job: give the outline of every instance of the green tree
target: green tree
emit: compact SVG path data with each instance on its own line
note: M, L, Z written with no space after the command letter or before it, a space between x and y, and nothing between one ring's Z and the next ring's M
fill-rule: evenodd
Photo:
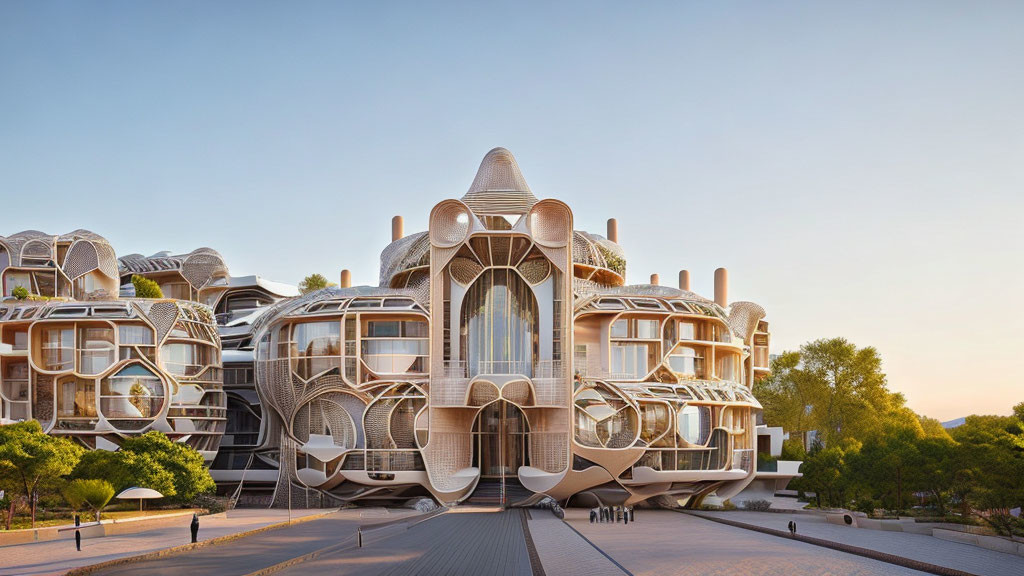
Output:
M65 498L74 510L78 510L84 505L94 510L96 522L100 520L102 510L106 507L115 494L114 489L108 481L100 479L77 479L70 482L63 492Z
M72 478L81 479L101 479L110 483L116 494L130 487L141 487L153 489L169 497L176 496L176 491L173 475L155 460L153 456L122 449L116 452L101 450L90 451L84 454L72 474Z
M137 275L132 275L131 281L135 289L135 296L139 298L163 298L164 296L160 287L157 282L143 276Z
M832 446L826 447L816 444L808 453L801 468L803 476L793 483L793 487L803 491L814 491L818 507L839 507L847 505L847 459L851 454L856 452L859 447L855 443L850 445L845 449L839 446Z
M12 291L11 295L15 297L18 300L26 300L29 296L29 291L23 286L16 286Z
M970 484L960 489L967 495L967 504L978 510L993 510L1010 509L1024 504L1024 447L1020 447L1020 440L1024 433L1024 422L1013 416L975 416L966 417L965 423L951 430L950 434L959 445L957 469L966 471Z
M881 372L881 359L873 347L859 348L841 337L813 341L801 347L800 352L787 352L772 362L772 375L763 381L755 384L755 394L764 406L765 420L797 433L816 430L823 445L828 446L847 438L865 438L870 430L875 429L884 415L904 406L904 396L888 391L885 374Z
M37 504L41 489L55 488L59 479L71 473L85 450L66 438L44 434L38 421L32 420L0 427L0 474L14 479L30 505L32 526L35 526Z
M1014 406L1013 411L1015 417L1020 421L1024 422L1024 401Z
M163 433L152 431L145 434L127 439L123 442L121 451L132 452L140 456L147 456L170 474L173 479L173 495L165 494L170 500L183 503L190 501L200 494L211 493L215 490L215 484L206 467L202 455L186 444L171 441Z
M298 286L300 293L305 294L329 287L336 286L336 284L328 281L326 277L318 273L314 273L305 277Z

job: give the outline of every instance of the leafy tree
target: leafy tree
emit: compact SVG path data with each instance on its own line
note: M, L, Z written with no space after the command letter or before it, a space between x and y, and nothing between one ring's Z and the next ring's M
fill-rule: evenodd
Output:
M971 483L962 488L971 507L981 510L1010 509L1024 504L1024 447L1020 447L1020 440L1024 433L1024 422L1013 416L968 416L963 424L951 430L951 436L959 443L958 469L966 471Z
M1024 402L1022 402L1016 405L1015 405L1013 409L1014 415L1020 421L1024 422Z
M29 291L23 286L16 286L12 291L12 295L18 300L26 300L29 296Z
M329 287L336 286L336 284L328 281L326 277L318 273L314 273L305 277L298 286L300 293L305 294Z
M73 509L77 510L85 505L94 510L96 522L100 520L101 513L115 494L114 489L108 481L99 479L76 479L69 483L63 493L66 499Z
M164 296L158 283L148 278L138 275L132 275L131 281L135 289L135 296L139 298L163 298Z
M121 450L125 452L132 452L141 457L149 457L160 467L169 472L173 480L173 494L163 493L175 502L189 502L199 494L210 493L215 490L215 484L206 467L202 455L193 448L178 442L173 442L160 432L152 431L145 434L127 439L123 442Z
M881 372L881 359L873 347L859 348L842 338L816 340L802 346L799 352L787 352L772 362L772 376L755 385L755 393L764 407L766 421L782 426L792 432L818 431L818 439L828 446L847 438L865 438L869 431L877 427L882 416L903 406L905 401L902 395L890 392L887 387L885 374Z
M96 450L85 453L74 470L72 477L78 479L101 479L110 483L116 494L130 487L143 487L155 490L169 497L176 496L176 491L173 475L156 461L153 456L122 449L116 452Z
M815 492L817 503L819 507L845 506L847 502L846 493L847 484L846 475L847 467L846 460L848 453L856 451L857 445L848 446L846 450L839 446L825 447L817 443L808 454L801 468L803 477L794 482L794 487L802 490Z
M32 420L0 427L0 475L12 477L30 504L32 525L35 526L37 504L41 488L50 488L61 478L72 472L85 450L66 438L44 434L38 421Z

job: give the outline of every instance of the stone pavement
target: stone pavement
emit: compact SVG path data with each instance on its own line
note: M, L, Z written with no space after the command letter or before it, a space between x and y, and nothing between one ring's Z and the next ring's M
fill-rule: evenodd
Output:
M182 516L180 525L135 533L91 539L83 539L81 552L76 551L73 540L62 540L19 545L0 548L0 576L51 574L62 574L72 568L106 561L122 557L143 554L189 543L191 516ZM200 541L255 529L288 520L288 510L264 510L242 509L220 514L200 517ZM292 510L292 518L298 518L313 514L322 514L326 510Z
M100 570L96 574L106 576L142 574L176 576L183 574L221 576L243 576L347 540L354 542L358 527L419 515L413 509L344 509L320 518L246 536L226 542L177 553L164 557L129 563Z
M799 514L738 511L712 512L702 511L697 514L786 531L789 520L796 521L799 534L832 541L895 555L984 576L1024 576L1024 558L966 544L941 540L927 535L856 528L827 523L823 515L803 513Z
M636 510L636 521L629 524L589 524L589 510L569 509L566 516L567 522L636 576L689 576L712 575L735 576L755 575L762 576L831 575L856 576L899 576L920 575L924 573L893 565L804 543L714 523L694 516L666 510Z
M622 576L626 573L594 547L565 523L546 510L531 510L529 524L531 535L546 575L555 576L566 574L579 574L589 576Z
M305 576L331 574L378 576L421 575L470 576L492 575L511 576L530 576L532 572L519 509L513 509L502 512L447 512L414 524L406 530L399 531L379 540L372 540L362 548L347 548L327 553L312 560L295 565L277 573L281 576ZM558 576L557 573L548 572L548 576Z

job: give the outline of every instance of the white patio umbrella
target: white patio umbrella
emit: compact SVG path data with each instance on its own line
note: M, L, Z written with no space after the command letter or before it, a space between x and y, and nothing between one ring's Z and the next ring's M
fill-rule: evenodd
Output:
M139 487L132 487L123 491L115 497L118 499L139 499L140 503L140 512L142 509L144 499L154 499L163 498L163 495L157 491L152 489Z

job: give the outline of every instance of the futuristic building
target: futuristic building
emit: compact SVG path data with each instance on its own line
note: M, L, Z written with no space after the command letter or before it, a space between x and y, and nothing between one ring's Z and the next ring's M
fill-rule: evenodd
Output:
M139 275L157 282L164 294L172 293L179 298L204 303L213 309L222 347L223 373L223 390L226 402L226 421L219 451L212 463L210 472L222 493L236 493L244 484L248 498L252 503L267 502L278 478L276 460L261 457L259 448L264 442L263 412L255 387L252 329L255 321L275 303L283 299L297 296L299 292L295 286L268 281L257 276L231 277L226 263L220 254L210 248L200 248L188 254L173 256L163 252L147 257L135 254L121 258L119 270L122 283L121 294L135 294L130 277Z
M114 252L103 237L81 230L59 237L31 231L0 239L0 269L5 297L0 306L0 418L5 422L36 418L49 433L70 436L90 448L115 449L122 437L152 430L164 431L173 439L191 444L212 462L225 427L220 345L211 309L188 301L118 299L118 269ZM28 298L10 298L17 286L27 288Z
M89 231L81 230L59 236L50 235L37 231L31 230L18 233L6 238L0 236L0 281L4 298L12 295L17 287L24 287L29 293L49 298L65 298L81 300L97 300L108 299L117 295L117 264L114 251L105 239Z
M560 500L632 503L653 499L676 505L696 505L709 495L729 499L755 478L758 403L751 393L752 381L767 373L769 336L763 308L750 302L727 302L727 271L716 270L714 300L689 291L689 273L681 272L679 289L652 284L625 285L626 256L617 242L617 223L610 219L606 237L574 229L571 207L557 200L535 198L509 151L497 147L486 155L466 195L442 201L431 210L428 231L404 236L401 217L393 219L392 242L382 253L379 286L350 287L346 271L339 286L278 303L256 320L256 381L267 423L263 454L280 465L274 504L403 499L427 494L444 503L493 499L505 504L529 503L547 494Z

